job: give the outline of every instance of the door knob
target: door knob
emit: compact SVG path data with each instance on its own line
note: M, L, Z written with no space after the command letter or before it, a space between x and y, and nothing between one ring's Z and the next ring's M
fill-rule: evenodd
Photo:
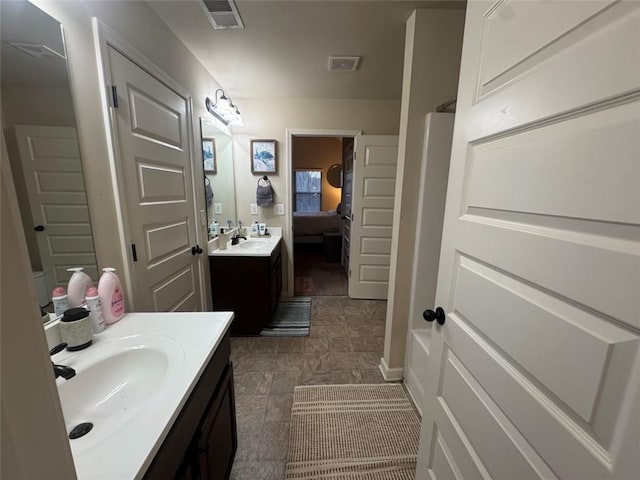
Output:
M435 320L439 325L443 325L445 322L446 316L444 311L441 307L437 307L434 311L430 309L423 311L423 318L428 322L432 322Z
M191 254L195 256L197 254L201 254L203 253L203 249L198 245L194 246L193 246L191 250Z
M38 232L41 232L45 230L45 227L42 225L38 225L34 227L34 230Z

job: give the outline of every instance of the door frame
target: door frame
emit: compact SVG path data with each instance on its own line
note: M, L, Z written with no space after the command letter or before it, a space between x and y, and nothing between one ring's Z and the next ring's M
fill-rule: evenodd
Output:
M289 207L285 209L285 225L283 231L283 236L287 250L287 288L286 292L288 297L294 297L294 262L293 227L293 169L292 146L294 136L325 137L356 137L362 134L362 130L334 129L310 129L286 128L286 168L284 169L285 179L285 187L286 203Z
M94 16L91 20L97 60L98 76L101 83L100 94L103 118L107 139L107 147L112 186L114 193L120 252L124 269L122 275L125 285L129 310L135 312L135 298L133 290L133 267L131 263L130 250L129 213L127 208L122 170L122 163L118 142L115 113L111 105L110 88L111 71L108 60L108 48L113 48L144 71L185 99L187 110L187 144L189 148L188 156L192 166L193 212L196 227L195 236L197 244L207 246L207 239L203 235L198 208L197 188L204 183L203 172L195 167L195 142L193 122L193 101L191 93L145 56L131 44ZM202 312L206 310L206 292L210 291L208 279L208 256L199 256L198 267L200 290L200 305Z

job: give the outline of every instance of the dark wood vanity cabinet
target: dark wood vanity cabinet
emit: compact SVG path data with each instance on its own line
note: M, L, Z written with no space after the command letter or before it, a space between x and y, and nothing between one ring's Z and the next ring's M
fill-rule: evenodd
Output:
M209 256L211 277L213 311L234 311L234 319L230 329L232 335L241 336L249 336L260 335L261 330L272 322L282 289L282 273L281 244L280 241L269 256L213 256Z
M237 447L237 437L233 380L233 366L229 360L230 348L230 338L227 332L203 373L144 476L148 480L170 479L189 480L229 479Z

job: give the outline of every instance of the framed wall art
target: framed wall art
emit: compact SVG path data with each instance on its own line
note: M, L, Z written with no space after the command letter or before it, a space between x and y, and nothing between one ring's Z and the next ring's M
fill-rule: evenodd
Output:
M251 169L252 173L258 174L277 173L277 140L251 140Z
M213 174L217 174L217 163L215 143L215 139L211 138L202 138L202 149L203 163L205 172Z

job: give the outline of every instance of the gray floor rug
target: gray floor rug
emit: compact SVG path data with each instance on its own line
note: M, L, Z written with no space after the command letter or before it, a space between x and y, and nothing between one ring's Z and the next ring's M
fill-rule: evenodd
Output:
M420 429L420 420L402 386L398 384L376 385L346 385L300 386L295 388L291 418L290 443L284 480L330 479L335 480L413 480L415 476Z
M273 322L261 331L261 336L308 336L310 332L311 302L311 297L294 297L279 302Z

